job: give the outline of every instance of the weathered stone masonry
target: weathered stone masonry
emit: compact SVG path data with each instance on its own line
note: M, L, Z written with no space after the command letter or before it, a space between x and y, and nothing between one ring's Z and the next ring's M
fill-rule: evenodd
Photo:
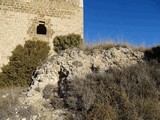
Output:
M11 53L18 44L24 45L25 41L30 39L35 40L42 40L47 41L51 44L54 37L58 35L65 35L71 33L81 34L83 38L83 0L0 0L0 54L0 67L8 63L8 57L11 56ZM46 30L46 34L37 34L37 28L40 24L40 26L45 26L47 31Z

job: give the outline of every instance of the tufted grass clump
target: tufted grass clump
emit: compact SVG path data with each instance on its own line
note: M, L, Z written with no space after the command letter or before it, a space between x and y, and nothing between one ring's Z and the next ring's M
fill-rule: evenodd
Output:
M58 52L62 50L64 50L70 48L79 47L83 45L83 41L80 35L78 34L68 34L70 35L65 35L61 36L63 35L57 36L55 37L53 41L54 49L57 53Z
M9 58L10 62L6 65L2 67L2 73L0 73L0 87L17 86L26 86L30 85L30 84L32 80L31 78L33 73L38 65L48 57L49 52L50 48L48 44L48 43L40 41L26 41L25 45L24 46L20 45L17 46L12 53L12 56Z

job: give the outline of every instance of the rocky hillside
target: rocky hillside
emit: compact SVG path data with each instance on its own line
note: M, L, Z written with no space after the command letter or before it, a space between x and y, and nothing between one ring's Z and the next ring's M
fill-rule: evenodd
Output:
M144 57L144 53L137 50L134 50L128 47L113 47L109 49L95 49L91 51L87 51L76 49L69 50L63 51L59 54L51 57L43 64L39 67L38 67L33 76L33 81L29 89L24 93L26 97L20 97L19 100L20 104L18 108L17 106L15 113L17 114L14 116L12 116L12 119L31 120L62 120L66 119L65 116L66 118L67 109L56 109L52 107L51 102L52 98L61 98L65 96L65 93L67 89L67 85L66 82L72 81L78 78L84 78L88 75L94 73L100 73L106 71L111 68L119 68L127 66L130 66L139 62L142 62ZM20 114L20 110L24 111L30 112L30 115L26 116Z
M37 68L32 77L32 82L29 88L20 95L20 90L16 90L16 92L12 89L6 94L1 94L0 109L0 119L3 120L160 120L160 66L159 47L156 47L149 50L141 51L132 47L116 45L106 46L107 45L97 47L82 49L68 49L50 57L47 61L43 63ZM152 59L156 59L158 61L152 61Z

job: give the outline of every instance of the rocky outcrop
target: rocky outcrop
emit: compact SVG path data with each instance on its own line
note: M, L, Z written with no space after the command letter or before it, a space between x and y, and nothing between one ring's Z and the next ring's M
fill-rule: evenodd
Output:
M67 50L62 52L58 55L56 55L52 56L49 60L42 65L43 66L38 67L33 76L33 81L29 89L26 93L26 97L23 97L19 99L19 101L22 105L27 106L31 106L36 110L38 111L36 116L34 116L35 119L52 120L61 120L65 119L65 114L66 110L53 109L50 103L50 98L55 97L64 97L67 86L66 80L74 80L74 78L83 78L87 75L96 72L102 72L114 67L119 68L135 64L140 61L143 61L144 53L139 51L132 50L131 48L115 47L112 48L107 50L103 50L95 49L91 51L85 51L77 49ZM59 92L55 92L55 90L57 91Z

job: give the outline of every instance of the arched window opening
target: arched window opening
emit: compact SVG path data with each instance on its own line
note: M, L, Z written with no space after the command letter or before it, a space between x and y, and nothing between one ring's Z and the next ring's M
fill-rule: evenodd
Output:
M37 34L46 35L47 33L47 28L45 26L45 22L41 21L38 22L40 22L38 26L37 27Z

